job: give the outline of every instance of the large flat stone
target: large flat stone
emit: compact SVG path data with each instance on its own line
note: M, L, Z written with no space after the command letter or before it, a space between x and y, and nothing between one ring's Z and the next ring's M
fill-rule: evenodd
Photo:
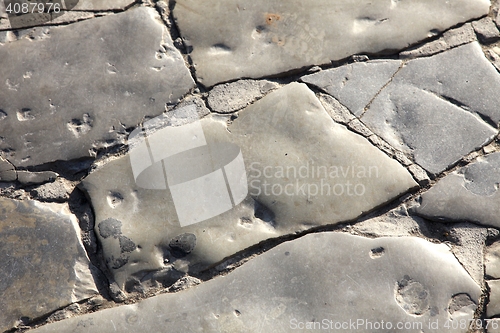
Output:
M496 135L497 131L480 118L496 126L500 120L500 96L497 92L500 88L500 75L485 57L478 43L474 42L428 58L411 60L395 75L392 81L373 101L369 108L362 116L362 121L374 132L379 135L396 148L413 155L416 162L428 171L435 174L439 173L472 151L484 145Z
M263 240L319 226L351 220L395 198L417 184L406 169L373 146L364 138L335 123L312 92L303 84L293 83L268 95L240 112L228 127L226 119L214 114L200 120L208 145L229 142L240 146L245 164L249 194L243 202L227 212L199 223L181 227L169 190L149 190L140 187L135 183L129 157L125 156L109 161L89 175L83 183L91 198L96 214L96 231L101 242L108 265L119 285L128 289L134 287L134 280L148 280L144 276L149 271L160 270L166 274L166 281L177 278L176 271L196 272ZM171 244L179 239L190 240L189 251L180 258L173 255L174 249ZM193 205L205 199L197 192L191 199ZM135 245L124 250L124 243Z
M402 64L402 61L392 60L394 61L376 61L355 63L324 71L305 76L301 78L303 82L314 85L331 95L353 112L356 116L360 116L371 101L384 86L389 83L394 74L396 73Z
M67 205L51 204L43 204L33 201L16 201L0 197L0 289L2 296L0 300L0 331L5 331L21 323L26 324L34 319L47 315L60 308L93 296L97 291L89 268L90 264L79 237L80 230L75 216L70 213Z
M93 332L98 328L100 332L135 332L144 330L158 332L282 332L318 330L331 331L342 330L335 326L347 322L346 332L374 332L377 324L385 323L383 332L398 332L409 331L401 327L396 329L398 323L408 323L419 332L466 332L468 328L460 329L460 320L472 320L481 292L479 286L472 280L445 245L431 243L417 237L405 237L370 239L338 233L322 233L309 235L296 240L284 243L250 261L226 276L217 278L190 289L173 294L157 296L138 303L107 310L45 326L33 331L37 333L48 332ZM429 322L440 322L436 327L429 327ZM445 322L456 329L444 329Z
M495 153L481 158L476 162L468 166L450 174L439 181L433 188L422 194L420 206L415 207L415 211L420 215L431 218L455 221L459 220L470 221L484 225L500 227L500 193L498 190L498 186L500 175L500 153Z
M258 78L316 64L324 64L356 54L399 50L465 21L488 14L490 2L486 0L461 0L457 1L433 0L405 1L384 1L374 2L367 0L353 2L349 0L303 2L298 0L284 1L258 1L230 0L218 1L216 5L202 0L178 0L173 11L183 37L192 47L192 56L199 81L208 86L221 82L244 77Z
M166 102L175 102L192 88L194 83L180 53L175 49L165 27L154 9L142 7L123 13L85 21L66 26L53 27L40 38L32 40L24 39L0 46L0 76L2 80L0 87L0 110L5 117L0 118L0 130L2 138L0 145L1 154L16 166L30 166L58 160L68 160L91 155L98 149L122 142L125 138L124 128L134 127L145 117L155 116L164 111Z

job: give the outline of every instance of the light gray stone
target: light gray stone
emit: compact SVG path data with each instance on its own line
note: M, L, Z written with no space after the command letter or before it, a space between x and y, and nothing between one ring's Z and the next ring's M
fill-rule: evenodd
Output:
M500 102L500 96L497 92L500 88L500 75L484 56L478 43L471 43L431 57L411 60L395 75L392 81L374 100L361 119L372 131L383 138L394 147L414 156L415 162L430 172L436 174L441 172L470 152L483 146L497 134L496 130L474 115L476 113L496 126L500 120L500 110L497 106ZM484 84L485 80L489 82L488 86Z
M353 113L357 116L360 116L371 101L384 86L389 83L391 79L401 66L403 62L395 60L387 61L375 61L355 63L328 70L323 71L302 77L301 81L316 86L325 92L331 95L348 108Z
M230 113L242 109L265 95L273 90L278 88L278 84L267 80L240 80L235 82L218 85L211 90L208 97L208 105L213 111L221 113Z
M487 305L486 312L486 316L489 318L500 315L500 280L491 280L487 282L487 283L490 290L489 297L489 301Z
M93 19L66 26L53 27L46 38L31 41L26 39L0 46L1 68L0 107L7 116L0 122L0 131L4 140L0 143L1 154L17 166L30 166L58 160L68 160L95 154L96 150L122 143L126 135L125 128L137 126L144 118L159 115L164 111L166 103L174 103L191 89L194 83L180 53L174 48L169 35L154 9L142 7L117 14Z
M409 58L414 58L433 55L452 48L472 42L476 40L476 35L471 23L466 23L460 27L444 32L443 36L436 40L425 43L425 44L410 48L400 53L400 57L404 59Z
M446 332L467 332L467 328L459 328L460 320L471 320L482 292L445 245L431 243L417 237L405 237L370 239L338 233L319 233L305 236L299 239L284 243L246 263L229 274L177 293L158 296L133 304L86 315L38 328L34 333L71 331L76 333L93 332L98 328L100 332L135 332L144 330L159 332L277 332L306 331L305 322L319 330L335 331L335 323L365 321L347 331L364 332L374 332L373 323L421 323L420 332L442 332L446 322L455 326ZM429 321L437 321L441 324L439 328L428 328Z
M263 240L304 230L317 226L352 220L380 205L392 200L416 185L407 170L373 146L369 141L333 121L313 93L304 84L292 83L268 95L240 112L238 117L228 125L228 118L213 114L200 120L208 144L232 142L241 148L246 168L249 194L243 202L225 213L196 224L181 227L169 192L141 188L135 183L128 155L105 162L84 180L83 184L90 196L96 215L96 232L101 242L108 266L119 286L128 290L134 290L134 279L146 281L146 273L157 270L165 274L164 281L172 281L179 277L176 272L196 272ZM181 259L174 256L171 241L180 235L189 236L189 249ZM135 250L124 251L119 237L125 237L135 244ZM289 174L278 174L286 169ZM196 196L192 202L202 200ZM110 234L111 228L117 232Z
M352 55L394 51L402 49L465 21L488 14L490 5L489 0L459 0L451 2L446 0L388 1L381 2L340 0L333 2L325 0L307 4L300 0L281 1L262 1L224 0L218 2L216 8L209 2L198 0L178 0L173 11L182 36L193 49L191 54L199 81L207 86L234 79L247 77L256 78L281 73L311 65L327 64L332 60L344 59Z
M489 60L490 60L497 70L498 71L500 71L500 47L495 47L491 49L485 51L485 53Z
M495 242L486 248L485 255L485 272L487 276L496 279L500 279L500 242Z
M500 32L496 25L490 17L486 17L480 20L472 22L472 25L475 31L478 36L479 40L485 43L489 43L497 41L500 37Z
M415 208L416 212L423 216L436 219L470 221L484 225L500 227L500 194L498 188L500 173L500 153L494 153L483 158L479 158L478 161L456 172L451 173L442 179L432 188L421 196L421 205Z
M90 264L78 235L79 230L75 215L70 213L67 205L51 204L44 204L33 201L17 201L4 198L0 198L0 268L0 288L2 295L0 302L0 331L6 331L21 323L26 324L31 321L49 314L57 309L93 296L97 291L89 268Z

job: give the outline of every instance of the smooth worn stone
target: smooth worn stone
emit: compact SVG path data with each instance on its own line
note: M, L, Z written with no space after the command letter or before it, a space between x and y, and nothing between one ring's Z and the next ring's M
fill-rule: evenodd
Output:
M451 29L443 33L443 36L436 40L414 47L412 47L400 53L400 58L406 59L407 58L414 58L433 55L449 49L475 41L476 41L476 35L471 23L466 23L460 27L453 29Z
M58 160L68 160L94 155L97 150L121 143L126 139L126 128L137 126L144 118L159 115L164 111L166 103L174 103L191 89L194 83L181 55L174 47L165 27L154 9L141 7L120 14L110 15L65 26L52 27L44 38L32 40L24 39L0 46L0 75L3 79L0 89L0 109L7 115L0 123L0 132L3 139L0 143L1 154L16 166L32 166Z
M36 319L47 315L60 308L93 296L97 292L90 269L90 264L78 235L80 231L75 216L71 214L67 205L51 204L44 204L34 201L17 201L4 198L0 198L0 269L0 288L2 295L0 302L0 331L5 331L14 327L21 323L26 324Z
M230 113L242 109L278 87L278 84L267 80L240 80L235 82L218 85L211 90L208 97L208 106L214 111L220 113Z
M285 72L313 65L327 64L332 60L340 60L356 54L366 54L395 52L434 35L460 23L488 14L490 5L489 0L457 0L452 2L444 0L388 1L373 2L368 0L357 1L343 0L332 1L324 0L307 3L298 0L282 1L260 1L228 0L219 1L216 7L211 3L199 0L177 0L173 12L183 38L192 49L191 54L199 82L207 86L239 78L257 78Z
M496 279L500 279L500 242L495 242L486 248L485 255L485 272L486 276Z
M420 206L414 209L420 215L435 219L440 219L456 221L458 220L469 221L485 225L496 227L500 227L500 193L498 190L498 180L500 176L500 153L496 153L480 158L472 164L448 175L439 181L433 188L422 194Z
M485 57L479 44L475 42L428 58L411 60L395 75L392 81L373 101L368 110L362 116L362 121L374 132L383 138L394 147L414 156L415 162L431 173L436 174L441 172L470 152L486 144L496 135L497 131L479 118L474 113L480 116L496 126L500 120L500 96L497 92L500 88L500 75ZM489 82L488 86L484 84L485 80Z
M165 281L173 280L177 271L196 272L263 240L304 230L317 226L352 220L413 188L417 185L406 169L372 145L369 141L334 122L313 93L304 84L292 83L270 94L243 110L228 124L228 118L213 114L200 120L208 145L233 143L241 149L246 172L247 197L242 203L219 215L192 225L181 226L173 199L164 185L156 190L142 188L135 182L129 156L112 159L91 173L82 183L89 194L96 214L96 232L101 242L108 266L119 286L128 290L133 289L133 279L146 281L144 274L158 269L166 274ZM173 255L172 240L187 234L194 234L195 243L180 259ZM124 251L119 237L130 239L137 247L131 251ZM191 206L204 200L199 191L193 194ZM110 225L116 232L109 235Z
M397 60L390 60L388 61L374 61L349 64L341 67L323 71L302 77L301 81L315 86L334 97L341 103L357 116L360 116L371 101L383 87L389 83L391 79L403 63Z
M490 17L486 17L480 20L472 22L472 25L475 31L478 36L479 40L485 43L489 43L497 41L500 37L500 31L496 25Z
M416 237L392 237L372 239L345 234L328 232L308 235L295 240L283 243L251 260L227 275L215 278L202 284L174 294L159 295L137 303L106 310L70 319L36 329L33 333L54 332L73 332L78 333L93 332L98 328L101 333L146 331L155 332L285 332L317 330L333 332L338 324L353 322L355 326L350 326L349 332L374 332L380 329L373 329L384 322L384 332L401 332L406 330L396 328L397 323L411 323L416 331L442 333L445 323L456 326L462 321L472 320L481 294L479 286L474 282L445 245L432 243ZM467 332L468 327L455 329L449 332ZM439 326L429 327L429 322L437 322Z
M133 0L78 0L77 4L75 5L74 10L91 10L95 11L116 10L122 10L131 5L136 1Z
M486 308L486 316L489 318L500 315L500 280L489 280L491 281L487 281L488 286L490 290L489 297L489 301Z

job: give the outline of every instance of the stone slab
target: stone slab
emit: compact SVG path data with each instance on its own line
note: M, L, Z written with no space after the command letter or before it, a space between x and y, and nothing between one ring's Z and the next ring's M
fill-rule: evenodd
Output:
M458 0L453 2L441 0L395 1L374 2L367 0L353 2L349 0L304 2L297 0L285 1L265 1L223 0L214 5L203 0L177 0L173 12L183 38L192 48L191 54L199 81L208 87L217 83L246 77L257 78L281 73L311 65L327 64L332 60L344 59L354 54L393 52L400 50L458 24L488 14L490 6L489 0Z
M387 85L402 65L402 61L393 60L391 61L377 61L354 63L305 76L301 78L303 82L314 85L335 98L357 116L360 116L371 101L384 86Z
M500 242L495 242L486 248L485 255L485 272L487 276L492 278L499 279L500 277Z
M126 136L125 128L136 126L145 117L151 117L163 113L166 103L174 103L191 89L194 83L180 53L175 49L163 23L154 9L142 7L118 14L110 15L65 26L53 27L41 38L33 40L24 39L0 46L0 75L3 79L0 89L0 111L7 116L0 120L0 131L3 139L0 143L1 154L16 166L26 166L37 165L57 160L67 160L94 155L96 150L122 143Z
M479 159L472 164L448 175L439 181L436 185L421 196L421 205L415 208L415 212L423 216L435 219L439 219L455 221L459 220L464 221L469 221L484 225L496 227L500 227L500 194L498 187L500 176L500 153L494 153Z
M165 272L167 281L176 278L176 271L196 272L263 240L297 232L317 226L351 220L397 197L416 185L408 171L375 147L366 139L335 123L312 92L304 84L292 83L270 94L238 113L237 118L228 122L229 118L213 114L202 119L201 123L208 145L229 142L240 147L246 168L248 195L244 201L227 212L199 223L181 227L169 190L146 190L135 183L128 156L112 159L98 168L83 181L83 186L89 194L96 214L96 232L102 244L106 260L115 279L122 288L133 289L135 281L144 280L145 272L158 270ZM185 244L196 244L179 259L172 254L171 240L182 236L194 240ZM130 251L123 251L120 236L132 241L136 248ZM118 230L110 238L106 230L111 228ZM202 200L198 193L192 199L193 204Z
M100 332L135 332L144 330L158 332L284 332L316 330L335 331L335 325L363 320L360 325L346 330L356 332L375 332L374 323L391 323L393 328L400 323L420 323L416 330L428 333L435 332L467 332L457 324L462 320L471 320L481 294L480 289L460 265L446 246L442 244L434 244L415 237L404 237L371 239L339 233L321 233L308 235L296 240L284 243L248 262L227 275L174 294L157 296L132 305L123 306L71 319L39 328L34 333L70 331L76 333L93 332L98 328ZM388 329L386 325L381 331L402 333L405 329ZM444 329L446 321L458 328ZM429 327L429 322L439 321L438 327Z
M411 60L395 75L391 83L375 98L367 111L360 118L370 129L396 148L413 155L417 164L434 174L441 172L470 152L484 145L498 133L481 118L496 126L500 120L500 111L497 106L500 102L500 75L485 57L479 44L475 42L426 58ZM488 86L484 84L485 80L489 82Z
M486 316L489 318L500 315L500 280L491 280L487 282L487 283L490 290L489 297L489 301L486 308Z
M0 289L2 296L0 300L0 331L5 331L21 324L27 324L33 320L44 316L64 306L89 298L97 293L96 287L90 269L90 264L82 244L79 238L79 228L75 216L70 213L67 205L51 204L44 204L33 201L16 201L0 197L0 268Z
M490 17L486 17L480 20L472 22L472 25L479 39L480 40L485 43L491 43L496 41L500 39L500 32L494 21Z

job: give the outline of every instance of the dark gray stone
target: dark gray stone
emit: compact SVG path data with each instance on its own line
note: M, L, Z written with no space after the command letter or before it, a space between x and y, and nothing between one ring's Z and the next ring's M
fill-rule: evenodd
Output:
M97 291L89 268L91 266L79 237L79 229L75 216L70 213L67 205L51 204L44 204L33 201L16 201L0 197L0 289L2 293L0 300L0 331L5 331L22 323L26 324L35 319L45 316L58 309L93 296Z
M68 160L86 156L93 156L97 150L124 143L127 128L136 126L143 118L159 115L164 111L166 103L174 103L193 87L193 81L181 55L174 47L167 32L156 11L151 8L142 7L124 12L64 26L51 27L45 38L32 40L25 39L0 46L0 75L3 79L0 88L0 108L7 115L0 123L0 131L3 139L0 143L0 154L17 166L31 166L58 160Z

